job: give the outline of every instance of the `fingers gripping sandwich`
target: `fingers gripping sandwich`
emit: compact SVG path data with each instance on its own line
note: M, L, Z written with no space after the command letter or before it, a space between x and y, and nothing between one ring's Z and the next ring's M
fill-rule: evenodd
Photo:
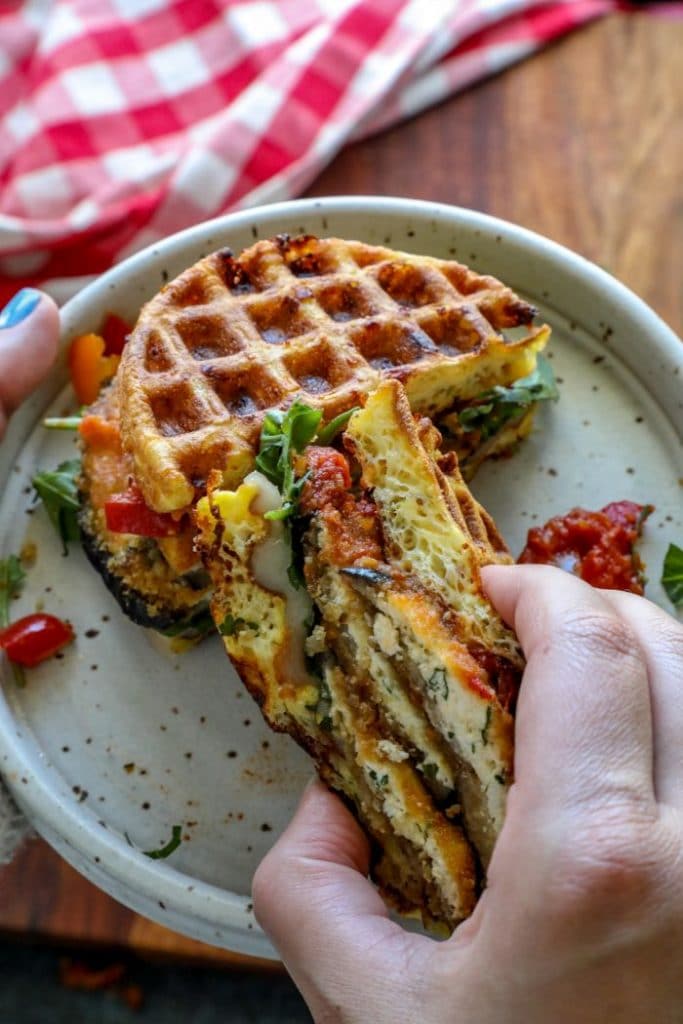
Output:
M198 546L213 585L212 612L232 661L272 727L290 734L311 754L323 779L349 802L374 842L373 875L387 899L403 912L419 911L426 922L451 928L471 912L502 821L512 773L513 712L523 661L519 646L482 593L480 566L510 558L491 520L475 502L461 478L455 455L439 453L440 436L429 421L414 417L404 389L397 381L384 381L366 397L361 408L322 428L320 412L301 403L265 419L256 467L236 489L222 489L220 473L209 479L208 493L197 505Z

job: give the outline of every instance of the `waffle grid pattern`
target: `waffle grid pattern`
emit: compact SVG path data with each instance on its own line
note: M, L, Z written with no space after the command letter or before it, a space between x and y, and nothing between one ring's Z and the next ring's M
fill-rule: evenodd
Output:
M124 441L135 456L143 489L151 471L161 486L146 496L154 506L191 502L190 487L201 487L211 469L234 465L237 477L248 467L266 410L286 407L297 397L322 410L326 420L349 407L387 375L406 383L439 366L451 366L470 354L481 355L493 346L527 344L539 330L529 328L524 339L509 342L500 331L530 324L536 311L493 277L479 275L456 262L400 253L381 247L339 240L283 236L257 243L235 259L227 249L211 255L181 275L146 306L125 350L122 378ZM178 472L185 477L182 499L178 491Z

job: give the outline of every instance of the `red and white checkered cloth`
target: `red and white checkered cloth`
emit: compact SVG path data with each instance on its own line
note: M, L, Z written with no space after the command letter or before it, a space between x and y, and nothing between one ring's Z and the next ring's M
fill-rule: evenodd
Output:
M20 285L68 279L66 293L128 254L179 229L229 209L298 195L349 140L374 132L527 55L560 34L617 6L614 0L328 0L29 0L0 4L0 306Z

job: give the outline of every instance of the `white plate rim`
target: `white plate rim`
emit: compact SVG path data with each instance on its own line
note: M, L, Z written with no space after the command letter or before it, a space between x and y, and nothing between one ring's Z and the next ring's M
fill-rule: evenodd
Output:
M247 953L271 958L276 956L266 937L257 929L245 931L245 898L176 871L168 862L150 860L115 834L98 825L96 817L59 791L45 765L37 764L22 740L22 729L2 693L0 697L0 735L1 767L14 798L35 827L72 865L108 892L114 879L117 897L156 921L210 943L212 928L221 945ZM300 216L358 214L450 222L453 227L498 234L505 243L531 252L571 279L587 283L609 298L661 354L679 363L683 349L677 336L647 304L606 271L571 250L532 231L488 214L440 203L396 197L342 196L289 201L240 211L203 222L147 247L96 279L62 308L63 346L69 341L69 324L116 280L209 237L224 235L258 221L260 225ZM24 422L45 404L47 395L54 391L54 383L49 390L41 389L22 418ZM19 424L10 432L18 438Z

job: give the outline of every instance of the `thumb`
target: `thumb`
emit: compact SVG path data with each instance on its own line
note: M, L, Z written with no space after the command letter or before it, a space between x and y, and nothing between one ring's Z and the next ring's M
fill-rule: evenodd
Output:
M417 988L427 976L428 956L435 944L430 940L406 932L390 919L383 901L367 878L370 845L354 818L338 798L317 781L307 788L291 824L257 869L253 886L254 908L259 923L270 936L316 1019L338 1019L332 1014L342 1012L340 1019L382 1021L387 1007L393 1006L398 971L408 960L424 958L424 969L412 972ZM412 1020L402 1015L403 1008L394 1008L392 1021ZM402 992L411 986L404 975L400 977Z
M15 295L0 313L0 437L4 432L8 416L43 380L54 362L57 352L59 336L59 314L56 304L47 294L31 288L24 288Z
M527 659L517 711L515 766L517 789L536 807L553 808L555 816L574 807L601 806L606 796L622 805L626 798L650 813L654 800L652 781L653 754L650 699L647 670L639 643L628 623L617 613L605 595L567 572L547 566L526 565L487 567L482 574L483 585L504 619L516 630Z

